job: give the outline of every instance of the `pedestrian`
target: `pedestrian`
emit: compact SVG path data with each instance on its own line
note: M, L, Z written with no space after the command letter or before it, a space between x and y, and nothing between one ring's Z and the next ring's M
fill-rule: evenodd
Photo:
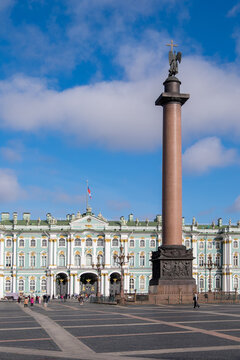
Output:
M31 306L31 308L34 304L34 300L33 295L30 300Z
M21 301L21 297L19 295L17 300L19 304Z
M39 305L41 305L41 295L40 297L39 295L38 300Z
M79 294L78 300L80 305L83 305L83 297L80 295Z
M196 292L193 297L194 304L194 308L198 307L199 309L200 305L198 303L198 295Z
M28 297L25 297L24 302L24 307L28 307L28 301L29 301Z

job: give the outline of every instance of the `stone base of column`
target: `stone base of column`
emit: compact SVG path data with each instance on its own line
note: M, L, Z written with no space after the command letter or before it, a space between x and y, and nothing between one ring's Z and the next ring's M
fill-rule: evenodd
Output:
M179 245L163 245L159 247L157 251L152 253L152 262L153 266L152 277L149 288L149 299L150 303L160 304L163 303L175 304L180 303L191 303L193 300L193 295L196 290L196 284L195 280L192 276L192 259L193 261L192 249L187 250L185 246Z

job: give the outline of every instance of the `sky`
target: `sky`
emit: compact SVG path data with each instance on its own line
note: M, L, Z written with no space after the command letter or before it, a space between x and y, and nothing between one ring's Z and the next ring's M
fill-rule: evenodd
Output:
M100 212L106 219L118 219L131 213L138 219L154 219L157 214L161 214L162 186L162 108L154 105L155 101L164 89L162 84L168 75L168 43L173 39L182 56L178 77L181 81L181 92L190 94L190 99L182 108L183 214L186 223L191 223L193 215L200 224L211 223L221 217L226 224L230 218L234 224L240 219L240 35L240 1L156 0L0 0L0 212L18 212L18 217L22 218L22 212L31 212L31 218L44 218L49 211L57 219L64 219L68 213L86 212L86 183L87 179L92 195L88 202L96 215Z

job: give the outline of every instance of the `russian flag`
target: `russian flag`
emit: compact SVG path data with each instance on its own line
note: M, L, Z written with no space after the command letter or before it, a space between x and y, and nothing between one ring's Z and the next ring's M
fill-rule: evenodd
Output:
M89 186L88 188L88 194L91 199L92 197L91 192Z

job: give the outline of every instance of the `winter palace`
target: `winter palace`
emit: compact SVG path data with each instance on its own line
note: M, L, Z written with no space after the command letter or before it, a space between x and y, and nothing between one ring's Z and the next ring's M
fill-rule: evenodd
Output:
M161 215L157 215L153 221L140 221L131 214L127 220L123 217L116 221L109 221L100 214L96 216L88 207L86 213L67 215L66 220L57 220L49 212L44 220L32 220L30 213L23 213L23 217L19 220L18 213L13 213L12 219L7 211L1 214L0 229L0 299L11 293L19 293L39 295L48 294L55 297L65 293L71 295L82 293L86 294L100 294L104 296L114 295L119 292L121 274L123 280L124 292L129 293L147 293L149 281L151 277L151 253L161 245ZM183 244L188 248L192 247L194 256L193 265L193 275L196 280L199 292L206 291L239 291L240 273L239 261L240 223L223 225L221 217L217 222L210 225L199 225L193 217L192 224L185 224L183 219ZM120 257L125 260L120 262Z

